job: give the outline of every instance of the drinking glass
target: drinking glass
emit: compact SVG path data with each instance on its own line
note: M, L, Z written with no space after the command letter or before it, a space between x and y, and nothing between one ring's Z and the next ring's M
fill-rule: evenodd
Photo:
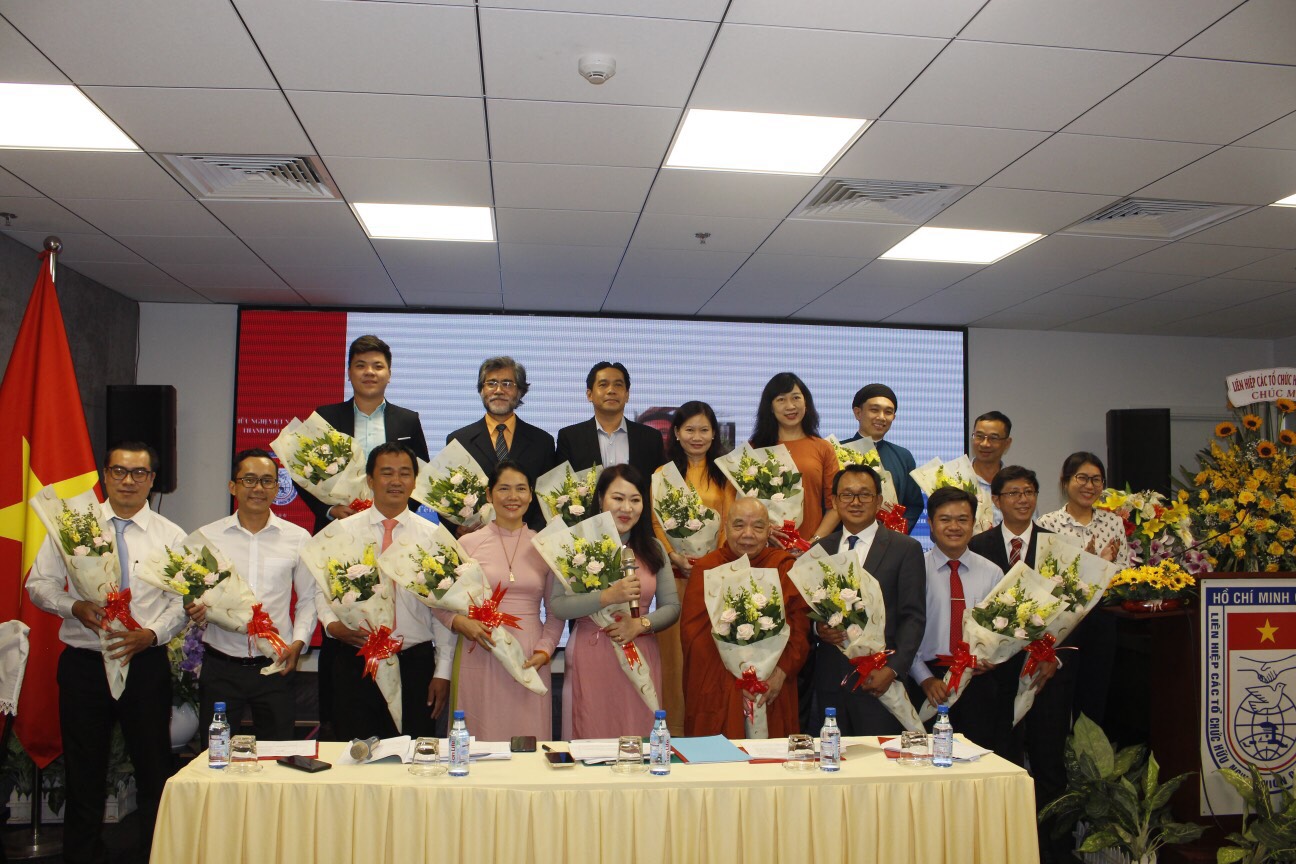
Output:
M929 737L925 732L905 731L901 733L898 763L904 767L923 767L931 764L931 753Z
M257 754L256 738L252 735L236 735L231 738L230 762L227 771L234 774L254 773L259 771L263 768L258 761Z
M441 763L439 753L439 739L432 737L419 737L414 741L413 746L412 760L407 770L413 775L425 777L442 775L447 771L447 767Z
M808 771L816 768L816 756L813 737L807 734L793 734L788 737L788 755L787 760L784 764L785 769L796 771Z
M612 767L613 771L619 774L636 774L644 772L646 768L643 760L642 747L642 738L638 736L622 736L618 740L616 761Z

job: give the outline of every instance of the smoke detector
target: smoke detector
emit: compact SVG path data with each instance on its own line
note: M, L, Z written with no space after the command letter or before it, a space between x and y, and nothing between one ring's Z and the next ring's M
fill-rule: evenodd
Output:
M594 85L601 85L614 76L616 71L616 61L612 56L597 54L589 54L581 57L578 62L578 71L588 82Z

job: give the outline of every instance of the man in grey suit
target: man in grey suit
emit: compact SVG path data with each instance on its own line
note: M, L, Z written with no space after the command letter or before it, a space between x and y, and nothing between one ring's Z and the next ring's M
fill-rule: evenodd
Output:
M901 725L877 699L894 681L906 675L923 638L926 621L926 577L921 546L916 540L882 526L876 519L880 503L880 479L868 465L848 465L835 476L830 500L841 521L840 529L817 543L829 553L852 553L880 584L886 615L886 648L893 651L884 667L869 674L865 680L859 682L849 661L837 646L845 641L845 630L817 623L814 629L820 640L815 650L814 688L819 709L834 706L843 735L885 734L902 732Z

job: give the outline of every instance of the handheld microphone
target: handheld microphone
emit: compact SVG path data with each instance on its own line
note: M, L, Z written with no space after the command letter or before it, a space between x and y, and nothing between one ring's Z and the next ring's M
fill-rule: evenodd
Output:
M638 566L636 562L633 550L627 545L623 545L621 552L621 569L623 578L633 574ZM630 613L632 617L636 619L640 617L640 607L637 599L630 604Z

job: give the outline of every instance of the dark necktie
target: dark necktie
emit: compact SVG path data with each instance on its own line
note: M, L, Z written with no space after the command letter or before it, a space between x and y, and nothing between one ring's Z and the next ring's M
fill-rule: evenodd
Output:
M1021 554L1023 545L1023 541L1019 538L1013 538L1010 543L1009 566L1010 568L1021 560Z
M856 535L851 535L848 539L848 550L854 550L860 538Z
M961 624L966 605L963 585L959 576L960 561L950 559L949 563L950 573L950 630L949 653L953 655L955 647L962 641L962 628Z
M498 461L502 461L508 458L508 448L505 437L506 425L501 423L496 426L495 451Z

